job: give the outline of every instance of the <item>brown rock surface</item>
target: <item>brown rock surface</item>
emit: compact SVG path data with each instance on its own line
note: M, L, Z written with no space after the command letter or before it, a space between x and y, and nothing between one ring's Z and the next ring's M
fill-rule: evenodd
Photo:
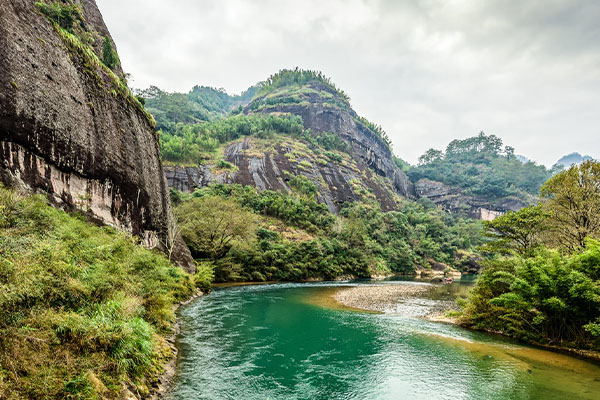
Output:
M464 214L471 218L486 220L492 220L498 216L510 211L517 211L529 204L515 197L508 197L492 202L486 199L476 196L465 194L460 188L446 185L441 182L434 181L427 179L421 179L415 183L415 192L417 197L422 198L426 198L448 211L453 213Z
M151 122L132 96L118 92L118 75L122 74L118 66L113 74L104 67L90 62L90 57L68 45L53 26L37 9L33 0L3 0L0 9L0 181L46 194L53 203L68 210L81 209L98 222L111 225L140 236L148 247L161 247L173 224L169 218L170 201L160 159L157 137ZM102 37L108 33L94 0L81 0L80 5L84 13L86 29L95 37L95 47L98 52ZM177 253L179 264L191 270L194 266L189 251L179 246Z

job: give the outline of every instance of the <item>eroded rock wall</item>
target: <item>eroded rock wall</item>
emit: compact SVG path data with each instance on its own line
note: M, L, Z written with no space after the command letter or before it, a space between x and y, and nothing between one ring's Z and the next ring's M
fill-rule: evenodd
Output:
M52 202L67 209L80 209L99 222L111 225L141 237L148 247L162 247L174 225L171 217L168 187L163 173L156 133L146 115L132 100L114 90L114 76L67 45L50 22L38 12L32 0L3 1L0 10L0 177L5 184L17 184L34 191L47 193ZM109 34L94 1L85 0L80 3L84 12L87 28L101 36ZM193 269L193 261L187 249L179 240L176 252L177 261L189 270Z
M466 194L459 188L446 185L441 182L434 181L427 179L421 179L415 183L415 191L418 198L426 198L450 212L468 216L467 217L484 220L492 220L498 216L510 211L516 211L529 205L520 199L512 197L508 197L495 202L479 197Z
M259 112L275 114L288 113L301 116L305 127L315 133L324 132L334 133L351 145L351 153L357 162L366 165L375 173L391 181L395 191L403 197L414 198L414 187L405 173L394 164L392 157L392 153L379 137L357 121L357 114L351 109L347 109L331 106L326 99L316 94L312 93L305 98L305 104L283 104L265 109ZM338 96L326 86L316 83L309 85L311 89L328 93L334 96ZM245 112L252 112L252 104L245 108Z
M254 139L248 137L227 146L224 152L224 159L238 167L236 171L217 170L214 165L204 165L196 167L170 166L165 167L165 174L170 186L182 191L190 192L199 187L203 187L213 183L235 183L254 186L261 190L273 190L283 192L292 192L289 182L292 175L308 177L317 187L317 199L327 205L331 212L337 212L343 202L363 200L377 200L385 211L395 209L398 194L394 192L391 181L374 173L360 158L356 159L347 156L341 162L318 160L314 153L306 152L304 156L298 156L291 159L285 156L294 152L293 140L279 143L268 151L257 151L254 145Z

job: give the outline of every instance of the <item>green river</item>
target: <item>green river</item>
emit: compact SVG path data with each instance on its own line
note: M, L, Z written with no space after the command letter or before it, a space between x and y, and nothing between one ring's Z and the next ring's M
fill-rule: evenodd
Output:
M232 287L217 289L182 309L180 314L182 330L178 343L180 356L176 378L168 399L272 399L542 399L600 399L600 365L566 355L525 346L497 336L469 331L455 326L427 321L417 317L448 297L464 294L470 284L461 282L437 288L428 297L406 300L390 313L379 314L343 309L330 296L341 286L372 283L280 284ZM409 285L419 283L387 281L379 284Z

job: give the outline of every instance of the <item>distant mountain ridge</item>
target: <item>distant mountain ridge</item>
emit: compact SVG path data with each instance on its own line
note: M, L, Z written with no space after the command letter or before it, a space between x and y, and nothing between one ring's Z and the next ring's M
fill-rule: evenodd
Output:
M564 156L558 160L556 164L560 165L564 167L568 167L574 164L580 164L585 161L592 160L593 158L592 156L586 155L582 156L579 152L574 152Z

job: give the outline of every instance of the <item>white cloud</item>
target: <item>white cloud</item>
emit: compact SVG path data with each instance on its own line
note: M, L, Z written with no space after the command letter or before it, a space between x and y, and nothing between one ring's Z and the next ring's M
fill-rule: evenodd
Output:
M600 2L571 0L505 1L391 0L365 1L218 0L129 0L96 0L116 42L125 70L133 74L135 87L146 87L152 84L171 91L187 91L196 84L222 87L235 94L284 67L300 67L321 70L349 94L358 113L383 126L393 141L396 154L412 162L429 147L443 148L450 140L474 135L481 130L498 135L524 155L549 165L566 153L577 151L599 157L600 93Z

